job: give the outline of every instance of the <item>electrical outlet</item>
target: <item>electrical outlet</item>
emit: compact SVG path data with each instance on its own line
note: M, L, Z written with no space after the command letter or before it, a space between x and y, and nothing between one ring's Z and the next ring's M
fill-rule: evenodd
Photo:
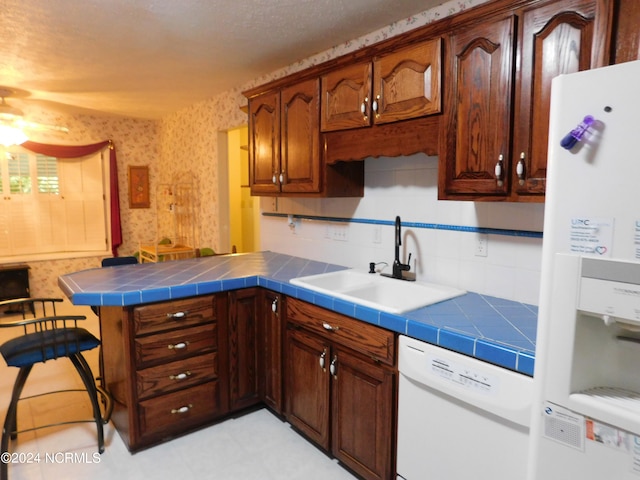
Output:
M332 224L331 231L331 238L336 241L348 241L348 224L344 223L336 223Z
M381 235L381 226L379 225L374 225L373 230L373 243L375 244L379 244L382 242Z
M476 234L475 256L487 257L488 251L488 234Z

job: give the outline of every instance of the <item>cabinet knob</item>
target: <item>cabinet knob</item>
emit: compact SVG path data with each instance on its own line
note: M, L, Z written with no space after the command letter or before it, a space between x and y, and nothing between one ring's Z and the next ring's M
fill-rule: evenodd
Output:
M369 101L368 97L365 97L364 101L361 103L360 110L364 120L366 121L368 118L367 110L367 106Z
M377 95L375 100L373 101L372 105L372 109L376 116L377 119L380 116L379 113L379 104L381 97L380 95Z
M322 369L325 370L325 359L326 357L327 351L325 348L319 359L319 364Z
M284 170L280 173L279 178L279 180L280 184L284 184L285 174Z
M191 372L189 371L185 371L187 372L183 372L176 375L171 375L168 377L172 380L183 380L191 376Z
M167 318L175 319L177 320L182 319L186 317L188 313L188 311L180 311L182 312L168 313L167 314Z
M335 354L330 365L330 374L335 377L337 377L337 357Z
M519 182L520 185L524 185L525 181L525 157L525 153L521 152L519 160L516 166L516 172Z
M187 347L189 344L188 340L184 342L180 342L176 344L170 344L168 345L168 349L173 350L179 350L187 348Z
M189 404L175 409L171 409L171 414L182 414L187 413L191 408L192 410L193 406L192 404Z
M273 301L271 305L271 308L273 313L277 313L277 308L278 298L276 297Z
M495 175L497 182L498 187L502 187L504 183L503 178L503 160L504 158L502 154L500 154L494 170Z
M339 327L335 327L326 322L323 322L323 328L326 330L331 331L335 331L339 330Z
M275 173L272 177L272 182L273 184L277 184L277 178Z

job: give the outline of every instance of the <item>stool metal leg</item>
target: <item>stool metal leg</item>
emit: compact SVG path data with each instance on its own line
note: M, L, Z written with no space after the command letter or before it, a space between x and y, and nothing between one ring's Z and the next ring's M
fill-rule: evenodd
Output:
M105 448L104 443L103 420L98 401L98 394L91 370L88 364L84 358L80 353L78 353L69 357L82 379L92 404L95 421L97 428L99 453L103 453Z
M8 452L9 438L16 438L17 424L17 411L18 403L28 376L32 368L32 364L28 366L21 367L19 371L13 388L11 400L6 415L2 435L0 448L2 453ZM0 462L0 480L8 480L8 462Z

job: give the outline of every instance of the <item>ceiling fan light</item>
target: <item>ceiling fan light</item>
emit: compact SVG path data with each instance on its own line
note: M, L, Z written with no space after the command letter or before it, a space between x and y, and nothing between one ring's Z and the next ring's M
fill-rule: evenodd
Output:
M29 139L24 132L20 129L12 126L6 125L0 125L0 144L8 147L14 145L19 145L23 143Z

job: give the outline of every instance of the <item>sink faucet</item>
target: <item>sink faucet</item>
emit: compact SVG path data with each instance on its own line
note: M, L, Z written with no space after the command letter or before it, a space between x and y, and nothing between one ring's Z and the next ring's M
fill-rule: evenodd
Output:
M392 278L401 279L405 279L403 276L403 271L410 271L410 264L411 254L409 254L408 259L408 263L404 264L400 262L400 247L402 243L401 238L401 221L400 216L396 216L395 223L395 253L393 265L392 270Z

